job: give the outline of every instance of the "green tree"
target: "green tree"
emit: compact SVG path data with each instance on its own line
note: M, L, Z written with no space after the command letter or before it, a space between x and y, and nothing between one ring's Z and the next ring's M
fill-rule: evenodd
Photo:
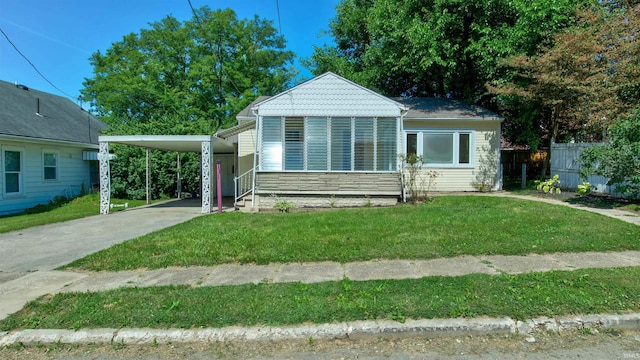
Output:
M581 175L584 179L593 174L609 178L608 185L615 185L618 192L636 197L640 194L640 107L636 113L610 126L609 131L610 137L608 143L587 148L581 154Z
M289 87L296 74L293 65L294 53L285 50L285 41L269 21L255 17L251 19L239 19L231 9L211 11L207 6L197 10L191 20L181 22L170 15L137 33L127 34L103 53L95 52L89 60L94 68L92 77L85 80L82 95L92 106L93 111L110 125L108 133L114 135L156 134L171 135L213 134L218 129L236 125L235 115L259 95L273 95ZM118 159L112 163L113 188L120 191L119 195L142 196L145 182L144 150L114 146ZM153 151L154 175L154 196L171 195L175 192L176 153ZM197 154L185 154L183 159L184 185L190 191L199 191L199 176L191 172L199 170Z
M513 116L510 125L522 125L521 139L535 148L541 140L563 142L568 140L585 141L599 140L607 127L618 118L628 115L630 110L638 105L638 81L639 69L637 60L640 55L637 38L637 30L640 25L637 6L627 6L614 2L604 1L596 5L578 8L576 21L573 26L557 34L554 38L552 46L542 48L539 54L532 56L521 55L512 57L505 61L505 76L489 85L489 90L498 95L498 100ZM546 165L543 170L546 174Z
M486 92L485 83L501 75L497 66L498 59L517 54L533 54L542 46L549 43L554 33L570 24L574 12L575 0L479 0L475 1L451 0L344 0L337 6L337 15L328 26L336 43L335 47L316 48L311 58L304 63L316 74L331 70L388 95L431 96L450 96L477 103Z

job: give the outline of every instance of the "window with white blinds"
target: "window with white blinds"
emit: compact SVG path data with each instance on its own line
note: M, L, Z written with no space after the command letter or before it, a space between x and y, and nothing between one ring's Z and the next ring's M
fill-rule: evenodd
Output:
M352 118L331 118L331 171L351 171L352 151Z
M397 123L395 118L377 118L376 137L376 171L393 171L396 169L398 157L397 152Z
M374 145L375 141L374 134L374 119L366 118L359 118L354 120L354 170L359 171L374 171Z
M304 170L304 124L302 118L285 118L285 148L284 155L285 163L284 170Z
M307 147L307 170L328 170L328 119L326 118L310 117L306 119L306 129L305 136Z
M398 134L396 118L375 118L315 117L299 118L263 117L262 122L261 170L266 171L397 171L397 148Z
M260 160L262 164L261 169L267 171L282 171L282 118L278 117L263 117L261 127L262 139L261 144L262 144Z

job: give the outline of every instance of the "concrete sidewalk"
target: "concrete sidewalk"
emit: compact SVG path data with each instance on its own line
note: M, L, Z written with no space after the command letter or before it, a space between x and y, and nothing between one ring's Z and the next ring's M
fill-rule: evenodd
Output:
M524 256L463 256L454 258L426 260L372 261L342 264L333 262L259 265L223 265L212 267L169 268L165 269L111 272L38 271L0 285L0 319L21 309L27 301L46 294L69 292L99 291L124 287L141 287L171 285L186 285L194 287L231 285L266 282L273 283L295 282L310 283L326 281L338 281L346 277L353 280L395 279L416 278L427 276L457 276L475 273L494 275L505 273L513 274L557 270L640 266L640 251L599 253L564 253ZM464 333L479 335L513 333L528 336L527 342L536 340L530 335L539 330L556 332L589 328L640 328L640 314L597 314L576 317L548 318L544 317L522 321L509 318L486 318L409 320L403 323L387 320L359 321L344 323L273 327L267 326L191 329L91 329L71 330L57 329L27 330L0 333L0 346L49 344L56 343L97 344L119 343L128 344L185 343L198 342L301 339L369 336Z
M313 283L327 281L339 281L346 277L352 280L361 281L383 279L413 279L428 276L458 276L476 273L494 275L506 273L511 274L557 270L571 270L587 268L600 268L640 266L640 251L626 251L622 252L561 253L541 255L517 256L487 255L477 256L465 256L427 260L389 260L358 262L342 264L334 262L255 265L238 265L228 264L210 267L167 268L155 270L145 270L108 272L41 271L30 273L17 279L0 284L0 320L19 310L28 302L46 294L69 292L94 292L124 287L142 287L176 285L186 285L194 287L266 283L281 283L290 282Z

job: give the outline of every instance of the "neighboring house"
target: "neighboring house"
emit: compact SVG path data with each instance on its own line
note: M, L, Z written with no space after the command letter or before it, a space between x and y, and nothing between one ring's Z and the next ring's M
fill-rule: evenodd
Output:
M387 98L330 72L319 76L273 97L260 97L237 115L238 123L236 127L220 131L215 135L237 144L238 197L245 196L243 203L252 199L254 207L272 207L277 198L284 198L302 206L353 205L395 203L406 194L400 175L405 170L399 155L411 153L423 156L426 161L420 172L425 176L430 169L439 173L430 190L437 191L476 191L475 183L485 182L495 189L500 188L499 146L501 117L483 108L467 105L458 100L426 98Z
M39 204L47 203L57 196L64 196L68 197L76 195L83 189L88 190L99 185L99 174L97 156L99 130L108 126L68 99L16 84L0 81L0 216L22 211Z

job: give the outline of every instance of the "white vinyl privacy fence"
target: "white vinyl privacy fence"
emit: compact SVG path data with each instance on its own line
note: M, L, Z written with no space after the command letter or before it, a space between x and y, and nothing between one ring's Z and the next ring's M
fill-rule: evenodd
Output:
M602 143L553 143L551 146L551 169L550 167L551 176L558 174L560 181L560 188L568 190L575 191L578 185L583 183L583 179L580 179L580 171L581 167L579 161L580 155L583 150L594 145L599 145ZM615 188L607 185L608 178L600 176L589 176L587 180L594 188L595 192L621 196L615 192Z

